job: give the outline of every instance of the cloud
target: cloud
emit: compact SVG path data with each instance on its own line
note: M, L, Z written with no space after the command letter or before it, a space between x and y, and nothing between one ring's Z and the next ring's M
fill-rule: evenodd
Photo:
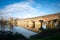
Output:
M0 16L4 16L13 17L18 18L16 17L21 18L28 18L37 16L41 14L41 12L39 12L37 8L38 8L42 5L38 6L40 5L38 4L32 3L35 1L31 0L28 0L28 1L16 3L5 6L5 8L1 9L0 12L1 15ZM33 4L37 5L39 5L35 7L35 8L32 6ZM29 1L31 2L28 2Z

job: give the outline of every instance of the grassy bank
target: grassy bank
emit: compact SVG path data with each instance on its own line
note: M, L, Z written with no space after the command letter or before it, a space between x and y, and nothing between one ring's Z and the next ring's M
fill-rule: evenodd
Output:
M40 33L36 34L38 35L30 36L32 37L28 40L60 40L60 31L58 30L47 30L45 31L44 31Z

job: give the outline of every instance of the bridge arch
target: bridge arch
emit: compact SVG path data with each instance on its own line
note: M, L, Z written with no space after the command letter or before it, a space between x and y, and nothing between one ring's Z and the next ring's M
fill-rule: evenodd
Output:
M29 28L35 28L35 22L33 20L29 20L28 23Z

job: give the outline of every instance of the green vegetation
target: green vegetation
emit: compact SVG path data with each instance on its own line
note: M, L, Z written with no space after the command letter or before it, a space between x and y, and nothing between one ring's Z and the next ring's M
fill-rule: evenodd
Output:
M43 30L43 32L33 36L28 40L60 40L60 31L54 30L48 30L44 32Z

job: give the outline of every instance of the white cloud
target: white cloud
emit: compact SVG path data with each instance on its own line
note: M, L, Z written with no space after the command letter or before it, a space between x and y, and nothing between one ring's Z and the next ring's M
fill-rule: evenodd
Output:
M12 16L12 17L18 17L18 18L30 18L30 17L34 17L39 15L39 13L41 14L41 12L39 12L37 8L39 7L39 4L37 4L38 6L36 6L36 8L33 8L31 3L30 3L33 2L33 0L31 0L31 2L27 2L26 0L25 2L15 3L14 4L10 4L10 5L5 6L6 7L0 10L0 14L1 14L0 16L2 15L2 16L8 16L8 17L11 17ZM27 0L30 1L30 0ZM35 3L34 3L35 4ZM41 6L41 5L40 6Z

